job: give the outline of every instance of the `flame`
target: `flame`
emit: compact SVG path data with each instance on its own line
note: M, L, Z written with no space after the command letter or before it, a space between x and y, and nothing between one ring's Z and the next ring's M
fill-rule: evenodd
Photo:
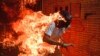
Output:
M60 16L59 12L52 14L51 14L48 16L44 15L41 11L35 12L31 10L27 9L23 9L19 16L21 19L13 23L12 22L12 27L17 34L21 34L17 36L19 38L16 40L14 40L12 35L9 33L5 33L8 34L8 37L3 40L3 44L5 47L8 46L15 46L17 45L19 47L20 53L18 56L44 56L48 54L49 53L54 53L55 49L56 46L48 44L44 42L43 42L42 38L43 40L43 36L46 29L47 29L51 22L56 21L54 20L58 19L59 14Z
M22 19L12 24L14 25L12 26L15 31L18 32L22 32L22 33L19 37L18 35L18 39L15 43L15 45L19 45L17 44L21 43L19 46L20 54L17 56L43 56L47 54L48 53L54 53L55 49L55 46L51 45L48 44L43 42L42 37L43 39L43 35L45 31L50 24L52 22L57 19L57 18L59 14L58 12L53 14L49 14L51 15L49 16L44 15L41 11L37 12L34 12L30 10L25 10L23 11L21 17L22 15Z

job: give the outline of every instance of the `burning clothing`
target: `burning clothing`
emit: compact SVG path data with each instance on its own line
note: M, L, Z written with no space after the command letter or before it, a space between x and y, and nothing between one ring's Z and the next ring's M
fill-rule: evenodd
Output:
M52 22L46 31L45 34L44 39L43 37L44 42L46 42L52 45L55 45L65 47L72 45L70 44L62 43L61 38L61 36L64 32L66 27L67 29L70 25L71 21L71 15L65 11L61 11L60 14L62 14L58 16L59 18L53 22ZM57 56L63 56L61 55L60 51L57 51L56 50L59 50L59 48L55 49L55 50L56 52L53 54L57 54L58 53L57 52L60 52L58 54L60 55ZM60 16L61 17L59 17L59 16ZM51 56L52 56L52 55L51 54Z
M64 28L58 28L55 26L55 22L52 22L48 28L45 33L51 37L49 38L56 38L57 39L62 35L63 31Z

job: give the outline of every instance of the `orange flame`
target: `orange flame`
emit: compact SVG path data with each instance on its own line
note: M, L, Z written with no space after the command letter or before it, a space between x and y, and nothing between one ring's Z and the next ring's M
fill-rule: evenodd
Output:
M22 32L22 34L17 38L19 39L15 42L15 46L16 45L20 44L19 49L21 53L20 52L19 56L42 56L46 55L47 51L49 53L53 53L55 50L55 46L44 43L42 39L43 37L43 35L45 31L49 25L52 21L56 20L59 14L58 12L50 15L51 16L47 16L43 14L42 13L41 11L37 12L34 12L29 10L25 10L23 11L21 16L23 16L23 19L14 23L13 26L14 30L17 32Z
M44 15L41 11L37 12L34 12L30 10L24 9L19 16L20 16L21 19L16 22L12 23L12 28L13 28L15 32L20 33L20 35L19 35L17 40L14 40L12 35L8 33L7 33L9 36L3 40L3 45L6 46L13 46L17 45L19 47L20 53L18 56L44 56L48 54L49 53L54 53L55 50L55 46L54 45L50 45L46 43L44 43L42 39L45 31L47 29L51 22L52 22L57 19L58 19L59 14L60 16L59 12L52 14L51 14L48 16ZM29 0L31 1L33 0Z

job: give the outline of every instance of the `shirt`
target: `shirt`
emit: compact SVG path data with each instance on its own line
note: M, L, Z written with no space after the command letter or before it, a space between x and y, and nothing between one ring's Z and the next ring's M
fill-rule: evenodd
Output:
M58 28L55 26L55 22L52 22L45 32L48 36L49 35L52 40L56 40L59 39L63 32L63 28Z

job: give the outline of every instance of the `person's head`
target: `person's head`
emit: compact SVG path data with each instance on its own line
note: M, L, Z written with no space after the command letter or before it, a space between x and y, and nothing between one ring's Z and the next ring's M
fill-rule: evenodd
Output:
M62 17L67 21L71 20L72 18L72 17L68 11L62 10L59 12Z
M70 25L70 24L72 17L69 12L68 14L68 11L62 10L59 12L60 16L58 16L64 19L65 20L58 20L56 24L58 25L55 25L59 28L65 27L65 28L69 27L67 26Z

